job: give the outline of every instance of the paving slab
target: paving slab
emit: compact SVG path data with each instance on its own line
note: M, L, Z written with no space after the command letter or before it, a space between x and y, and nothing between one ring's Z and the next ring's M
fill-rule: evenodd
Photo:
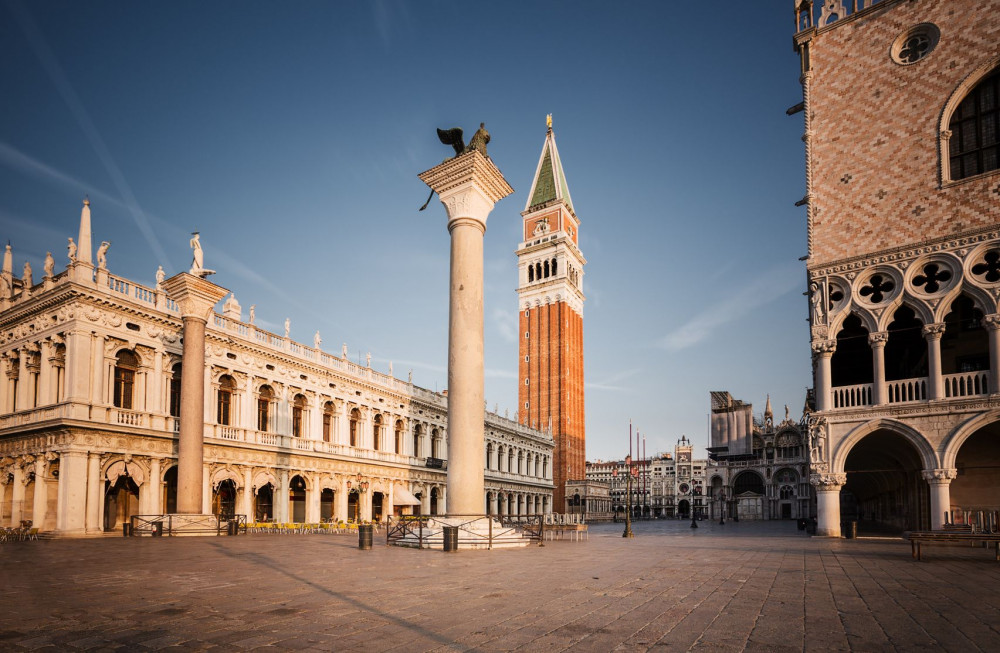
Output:
M922 562L912 561L908 544L897 538L844 540L808 537L791 522L702 523L699 529L689 529L689 522L668 520L634 523L635 539L622 539L620 524L591 524L589 541L555 541L523 549L447 553L376 545L371 551L358 550L356 538L345 535L251 535L234 537L65 539L0 544L0 650L202 650L599 651L696 650L700 651L957 650L999 651L1000 568L989 551L968 547L933 547Z

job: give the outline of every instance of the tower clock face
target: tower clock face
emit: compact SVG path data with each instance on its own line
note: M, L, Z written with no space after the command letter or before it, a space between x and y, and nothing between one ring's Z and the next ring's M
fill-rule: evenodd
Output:
M682 483L679 487L679 492L682 494L687 494L689 491L689 485L686 483Z
M678 459L679 462L688 462L689 458L689 454L685 453L681 453L683 454L679 454Z

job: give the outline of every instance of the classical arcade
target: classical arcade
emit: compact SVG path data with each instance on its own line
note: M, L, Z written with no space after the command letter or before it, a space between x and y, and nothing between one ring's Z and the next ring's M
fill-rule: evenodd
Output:
M196 508L206 513L293 522L326 520L382 520L398 514L445 514L448 509L446 477L448 463L447 396L359 364L323 350L318 333L311 347L288 338L256 327L253 306L248 319L233 294L226 299L221 313L208 314L203 370L185 370L180 309L164 288L164 275L158 271L155 287L144 286L110 272L108 247L100 247L96 262L91 258L90 203L84 203L79 237L72 242L67 266L57 273L51 256L39 281L33 278L28 264L20 278L13 275L13 251L6 247L0 287L0 526L30 520L44 531L75 535L115 530L133 515L178 512L178 441L183 375L196 372L203 379L203 460ZM550 434L484 410L484 513L516 516L552 512L553 441Z
M857 522L859 532L896 533L910 529L939 528L948 521L986 523L1000 511L1000 191L997 135L1000 130L1000 57L995 36L1000 25L1000 1L915 2L895 0L862 3L797 1L795 47L800 56L804 102L790 111L802 110L806 159L807 260L816 411L808 419L812 485L816 491L819 535L838 536L845 522Z

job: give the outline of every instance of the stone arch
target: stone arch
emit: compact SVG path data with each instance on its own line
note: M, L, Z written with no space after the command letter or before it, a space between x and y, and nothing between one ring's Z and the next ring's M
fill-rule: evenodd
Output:
M962 446L969 437L984 427L1000 420L1000 408L977 415L969 419L955 427L946 437L940 453L941 467L950 469L955 467L957 455Z
M935 322L942 322L951 309L951 305L961 296L966 296L971 300L975 308L981 311L985 316L997 312L997 303L988 291L974 284L966 282L958 286L941 300L935 311Z
M904 306L912 310L917 318L925 325L932 323L935 318L932 309L924 299L914 296L908 292L904 292L883 312L880 318L881 326L880 330L885 331L893 320L896 311L900 308Z
M211 476L211 486L213 490L217 489L220 483L225 480L231 480L237 489L243 489L243 481L242 476L227 466L222 468L216 469Z
M951 135L949 130L952 117L955 111L962 102L977 85L1000 66L1000 55L994 55L978 65L957 85L943 105L938 124L939 146L939 163L940 183L944 185L953 181L950 168L950 157L949 144Z
M133 459L128 459L124 456L116 456L107 461L102 470L101 478L110 482L113 487L119 477L125 475L127 469L128 476L139 486L143 485L149 477L149 471L145 465Z
M835 339L838 334L842 330L844 321L853 314L860 320L863 327L867 329L869 333L879 331L878 320L870 311L862 307L855 305L851 305L848 309L840 311L834 319L830 323L828 335L829 339Z
M277 480L273 472L269 470L259 470L253 475L252 487L257 490L269 484L277 488Z
M860 425L848 433L838 444L831 456L831 472L836 473L845 473L845 463L852 448L866 436L880 430L890 431L901 436L911 444L919 455L923 469L933 469L938 467L938 457L932 446L922 434L906 424L897 420L886 418L877 418Z

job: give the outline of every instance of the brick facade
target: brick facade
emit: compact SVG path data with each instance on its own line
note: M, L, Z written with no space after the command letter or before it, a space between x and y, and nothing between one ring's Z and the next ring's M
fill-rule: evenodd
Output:
M1000 213L1000 185L993 174L956 182L942 181L939 138L944 107L966 78L1000 59L1000 31L994 18L1000 13L1000 0L969 3L950 0L884 1L864 11L812 32L799 33L799 43L807 41L809 69L803 76L807 89L808 174L810 186L810 268L853 257L860 251L872 253L996 226ZM909 66L894 62L889 51L897 37L915 24L930 22L940 28L940 42L925 58Z

